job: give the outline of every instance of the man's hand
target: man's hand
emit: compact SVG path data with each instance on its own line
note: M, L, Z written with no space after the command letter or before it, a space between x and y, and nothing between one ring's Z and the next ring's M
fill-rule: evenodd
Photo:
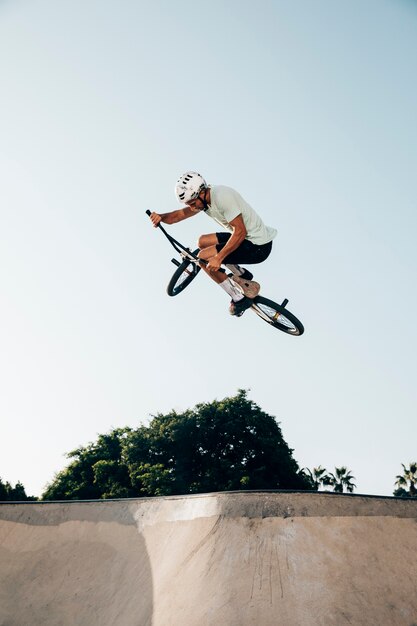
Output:
M162 220L162 219L161 215L155 212L152 212L150 216L150 219L154 227L157 227Z
M209 261L207 267L208 270L212 272L216 271L220 269L222 263L222 259L217 255L214 255Z

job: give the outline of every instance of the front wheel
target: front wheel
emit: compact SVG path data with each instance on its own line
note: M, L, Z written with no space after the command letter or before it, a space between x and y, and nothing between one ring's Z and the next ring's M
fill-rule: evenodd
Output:
M182 292L192 281L198 274L201 268L197 263L187 258L183 262L179 264L170 281L167 287L167 293L171 296L175 296ZM198 253L198 249L197 249L194 254Z
M301 322L289 311L283 306L278 304L273 301L258 295L254 301L251 308L259 317L274 327L291 335L298 336L303 334L304 328Z

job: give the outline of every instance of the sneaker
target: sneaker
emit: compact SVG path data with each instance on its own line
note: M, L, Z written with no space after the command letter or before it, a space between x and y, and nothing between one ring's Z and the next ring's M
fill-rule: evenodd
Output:
M244 269L243 273L239 275L231 273L228 274L228 277L233 278L236 276L240 276L239 277L244 279L245 280L252 281L253 278L253 274L249 271L246 269Z
M240 277L246 280L252 281L253 279L253 275L249 270L245 269L244 270L243 274L240 275Z
M244 295L251 299L255 298L258 294L260 290L260 284L255 281L245 279L238 276L234 276L230 279L234 282L240 287Z
M243 297L240 301L235 301L231 300L229 307L229 313L234 316L238 317L242 316L245 311L253 305L253 299L247 297Z

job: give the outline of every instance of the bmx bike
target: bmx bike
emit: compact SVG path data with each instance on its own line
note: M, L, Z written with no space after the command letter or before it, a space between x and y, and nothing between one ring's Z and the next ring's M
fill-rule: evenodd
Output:
M161 224L157 224L159 228L183 260L179 261L176 257L171 259L172 263L177 267L168 284L167 289L168 296L175 296L181 293L196 277L200 271L202 265L207 265L207 261L198 258L198 249L193 251L185 246L175 239L163 228ZM301 322L286 307L288 303L288 299L284 299L281 304L259 295L254 298L253 303L250 309L256 313L259 317L270 325L290 335L299 336L304 333L304 328ZM146 213L150 217L151 211L147 210Z

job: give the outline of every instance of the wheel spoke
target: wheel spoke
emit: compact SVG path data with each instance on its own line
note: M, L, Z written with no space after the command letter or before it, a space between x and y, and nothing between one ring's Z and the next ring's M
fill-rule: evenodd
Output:
M252 307L259 317L276 328L277 328L289 334L296 335L302 334L304 330L301 324L294 315L281 306L268 299L259 297L255 302Z
M177 287L185 281L193 272L192 272L188 270L184 270L184 271L180 276L177 282Z

